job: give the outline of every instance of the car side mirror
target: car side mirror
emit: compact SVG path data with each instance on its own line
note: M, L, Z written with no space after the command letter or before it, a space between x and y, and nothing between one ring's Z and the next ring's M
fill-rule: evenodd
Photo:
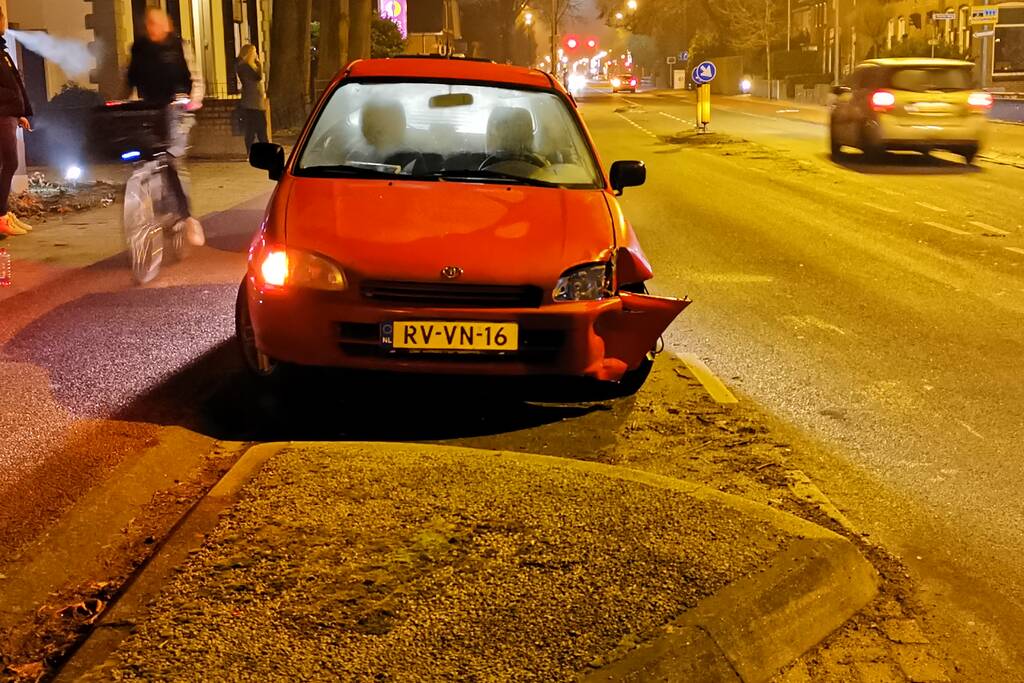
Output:
M853 92L849 86L837 85L832 88L832 94L839 96Z
M646 181L647 174L645 164L640 161L616 161L611 166L609 175L612 188L617 196L622 194L624 188L629 187L642 186Z
M270 179L276 181L280 179L283 174L285 166L285 154L284 149L281 145L270 143L254 143L250 149L249 162L252 167L267 171Z

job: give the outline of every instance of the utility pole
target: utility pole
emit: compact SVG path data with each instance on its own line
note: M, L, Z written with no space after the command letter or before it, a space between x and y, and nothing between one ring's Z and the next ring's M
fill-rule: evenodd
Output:
M994 36L984 36L981 40L981 75L980 82L982 88L987 88L991 86L991 80L993 68L993 58ZM995 24L986 24L981 26L982 30L986 32L995 30ZM989 0L982 0L985 6L989 6Z
M787 39L786 48L787 52L791 51L792 15L792 9L791 4L792 0L787 0Z
M839 0L833 0L834 8L834 41L833 74L834 85L839 85L841 72L840 65L840 13Z
M557 38L558 28L557 5L558 0L551 0L551 19L550 42L550 55L552 74L557 77L558 73L559 63L557 59Z

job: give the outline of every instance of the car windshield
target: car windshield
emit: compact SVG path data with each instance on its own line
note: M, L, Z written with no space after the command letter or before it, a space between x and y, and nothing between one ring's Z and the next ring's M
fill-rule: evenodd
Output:
M895 89L914 92L940 91L944 92L968 90L972 88L972 79L970 67L924 67L902 68L892 71L890 79L891 87Z
M397 82L375 83L349 82L336 89L317 120L295 167L298 175L337 175L351 177L381 177L476 182L508 182L570 188L596 188L604 185L593 154L565 100L554 93L485 85L430 82Z

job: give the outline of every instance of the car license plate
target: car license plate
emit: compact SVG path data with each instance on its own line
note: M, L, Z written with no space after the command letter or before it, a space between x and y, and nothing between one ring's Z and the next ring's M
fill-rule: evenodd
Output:
M397 321L382 325L381 332L382 344L395 349L433 351L480 351L503 352L515 351L519 349L518 328L517 323L510 323L431 321Z

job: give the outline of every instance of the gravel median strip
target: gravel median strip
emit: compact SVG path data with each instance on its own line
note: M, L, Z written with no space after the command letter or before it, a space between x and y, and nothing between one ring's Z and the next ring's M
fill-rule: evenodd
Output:
M344 446L313 445L283 449L247 484L240 502L228 509L200 551L195 552L108 663L92 673L92 678L199 679L449 678L565 680L602 664L663 633L666 625L720 589L763 568L794 537L715 500L579 469L557 467L507 454L434 447L364 444Z

